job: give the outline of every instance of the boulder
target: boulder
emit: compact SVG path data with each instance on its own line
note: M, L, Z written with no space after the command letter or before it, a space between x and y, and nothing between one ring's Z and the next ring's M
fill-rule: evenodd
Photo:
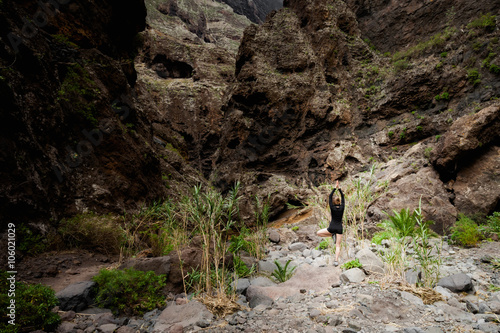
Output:
M249 286L250 286L250 282L249 279L244 278L240 278L232 283L232 286L235 290L237 294L244 294Z
M441 287L446 288L453 292L462 292L462 291L466 292L473 289L472 279L467 275L463 273L458 273L460 274L455 274L450 276L444 277L439 280L437 285Z
M363 269L369 274L371 273L375 273L384 274L384 264L382 260L375 254L369 249L361 249L356 255L356 257L362 265Z
M459 171L456 178L453 188L455 195L455 205L457 210L467 215L472 215L478 213L486 215L495 210L497 205L500 200L500 176L498 172L500 169L500 147L494 146L489 149L480 157Z
M204 320L211 322L213 318L212 314L202 303L195 301L191 301L186 304L178 305L173 304L164 309L158 318L153 328L153 333L169 332L169 329L175 325L182 325L182 327L187 327L191 325L194 325L198 322Z
M498 139L498 133L500 133L500 102L485 108L476 113L466 115L456 120L440 141L438 147L431 154L431 159L438 170L442 173L448 175L453 174L456 170L460 170L462 166L467 165L470 161L471 156L481 150L483 146L487 146L491 143Z
M268 278L262 276L258 276L260 277L251 278L249 282L250 282L250 285L254 286L265 287L270 286L274 286L277 284Z
M345 283L357 283L361 282L365 279L366 275L361 269L357 268L353 268L348 270L347 270L340 275L340 280Z
M249 304L250 308L254 308L258 306L259 305L271 306L274 300L269 297L261 294L257 294L249 300Z
M170 273L171 265L172 260L170 256L161 256L163 257L143 258L131 258L126 260L119 268L120 269L132 268L136 270L145 271L143 272L154 271L158 275L164 274L168 275Z
M402 177L393 183L389 183L388 191L382 194L368 209L367 214L371 223L377 223L387 218L383 212L399 211L407 208L411 211L418 208L420 200L421 202L422 212L426 220L431 220L436 222L429 227L439 234L443 234L456 222L457 210L450 202L450 195L447 191L437 172L431 167L423 167L415 170L415 172Z
M268 234L268 237L271 242L275 243L279 243L280 241L280 235L275 229L271 229Z
M94 303L93 300L95 286L95 282L91 281L83 281L73 284L72 284L55 294L60 303L59 307L61 310L66 311L74 310L76 313L85 309L90 305Z
M295 242L297 243L290 244L288 248L289 248L290 251L304 251L307 247L307 245L301 242Z

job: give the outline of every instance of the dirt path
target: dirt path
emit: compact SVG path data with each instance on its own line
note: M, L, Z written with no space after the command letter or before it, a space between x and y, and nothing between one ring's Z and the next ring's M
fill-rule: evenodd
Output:
M55 252L46 253L36 257L26 257L17 264L18 278L19 280L31 283L40 283L51 287L57 292L74 283L91 280L94 275L98 274L99 270L105 268L113 267L117 265L119 257L115 255L94 254L84 250L77 250L73 251Z

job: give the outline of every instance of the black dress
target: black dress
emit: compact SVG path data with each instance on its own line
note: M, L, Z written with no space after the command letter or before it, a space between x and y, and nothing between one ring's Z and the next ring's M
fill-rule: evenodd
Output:
M332 234L343 234L342 221L345 204L344 196L342 190L338 189L341 195L341 204L337 206L333 204L332 199L333 193L336 191L333 189L329 196L329 204L332 218L329 226L326 230Z

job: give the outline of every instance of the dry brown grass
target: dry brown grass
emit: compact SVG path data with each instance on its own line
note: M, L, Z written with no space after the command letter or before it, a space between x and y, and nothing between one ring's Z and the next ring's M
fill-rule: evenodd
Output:
M200 302L206 306L208 310L218 318L222 318L233 313L242 310L246 308L236 302L233 295L215 295L203 294L196 297L196 300Z

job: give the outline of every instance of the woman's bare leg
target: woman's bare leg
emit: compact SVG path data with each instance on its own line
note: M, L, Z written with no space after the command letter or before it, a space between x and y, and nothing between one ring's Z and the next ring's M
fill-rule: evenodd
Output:
M342 234L337 234L336 237L336 244L335 261L338 262L340 254L341 246Z
M318 231L317 232L317 236L322 237L330 237L333 235L325 228L323 229L322 229Z

